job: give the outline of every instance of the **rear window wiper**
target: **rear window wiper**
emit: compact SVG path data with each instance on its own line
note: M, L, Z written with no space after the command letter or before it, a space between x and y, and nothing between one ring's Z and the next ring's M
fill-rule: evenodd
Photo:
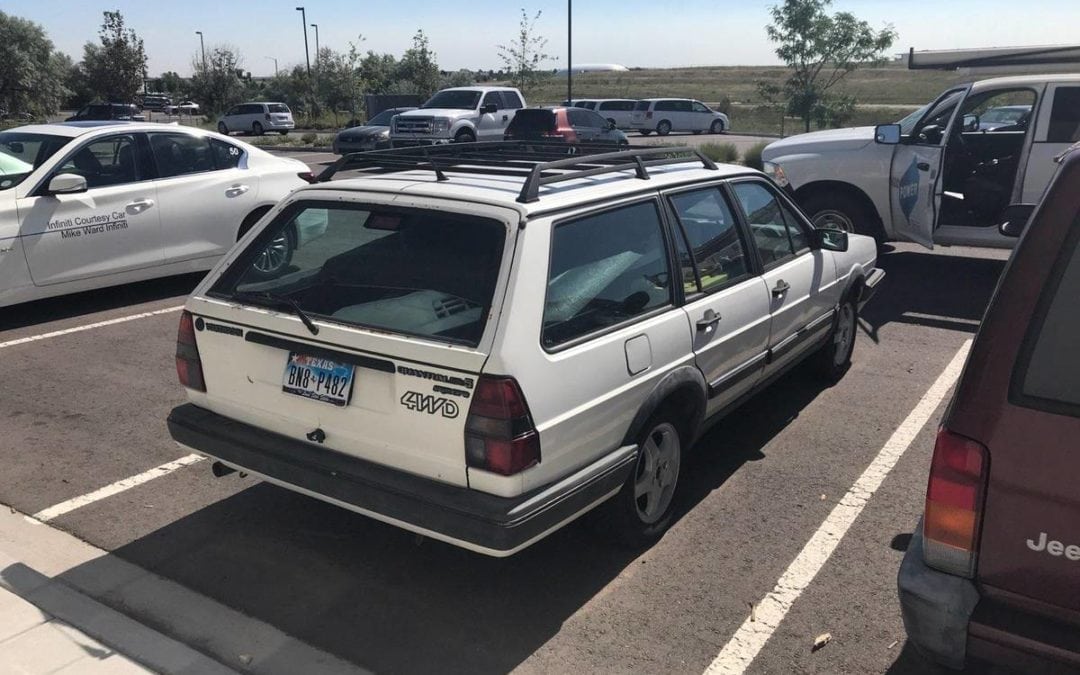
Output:
M259 292L243 291L237 291L233 295L236 299L257 305L290 308L313 335L317 335L319 331L318 327L304 311L296 301L286 296L266 291Z

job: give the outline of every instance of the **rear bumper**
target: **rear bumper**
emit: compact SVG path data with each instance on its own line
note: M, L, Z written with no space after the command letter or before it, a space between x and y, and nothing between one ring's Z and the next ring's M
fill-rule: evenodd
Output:
M616 493L630 474L637 456L637 446L625 446L558 482L515 498L504 498L435 481L333 451L319 445L268 432L187 403L172 410L167 421L170 433L178 444L279 485L412 531L488 555L504 557L523 549Z
M877 290L879 284L885 278L886 274L881 268L873 268L866 278L860 292L858 300L858 308L861 310L873 297Z
M898 579L899 596L903 622L910 641L929 659L956 670L963 668L966 660L968 628L970 618L979 600L979 593L972 580L934 570L926 565L923 558L922 524L920 520L901 564Z

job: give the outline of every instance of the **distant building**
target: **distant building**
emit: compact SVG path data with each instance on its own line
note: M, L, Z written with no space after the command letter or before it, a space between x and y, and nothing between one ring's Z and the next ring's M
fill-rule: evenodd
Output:
M603 72L626 72L630 69L620 64L576 64L571 67L574 74L582 73ZM567 75L567 69L561 69L556 71L556 75Z

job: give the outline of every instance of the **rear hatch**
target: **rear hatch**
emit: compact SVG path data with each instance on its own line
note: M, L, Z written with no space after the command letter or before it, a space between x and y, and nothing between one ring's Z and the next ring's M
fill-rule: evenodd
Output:
M545 109L529 108L519 110L514 116L506 129L505 138L509 140L528 139L537 139L551 136L556 130L556 115L554 111Z
M268 107L268 113L272 121L279 122L293 122L293 117L290 109L284 104L270 104Z
M650 107L651 103L647 101L639 101L635 107L631 117L633 125L641 125L645 124L649 115L648 111Z
M229 417L297 439L323 443L326 448L448 483L467 485L463 428L476 382L488 355L497 320L518 213L509 209L449 203L402 207L375 195L366 196L321 189L304 191L259 233L248 237L229 257L220 273L212 273L189 302L207 392L189 391L192 402ZM270 275L260 270L280 268L265 262L279 246L293 247L287 267Z

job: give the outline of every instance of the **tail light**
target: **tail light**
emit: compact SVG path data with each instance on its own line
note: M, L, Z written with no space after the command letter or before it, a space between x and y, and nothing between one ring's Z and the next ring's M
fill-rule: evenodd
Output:
M176 357L176 367L179 380L183 386L195 390L205 392L206 390L201 363L195 336L194 320L190 312L184 310L181 315L177 338Z
M264 116L264 117L266 121L270 121L271 120L271 116L269 113L265 113Z
M312 171L307 171L298 173L297 176L302 179L309 183L316 183L316 177Z
M942 428L937 437L930 472L923 525L925 563L941 571L970 578L974 575L978 537L982 514L983 496L988 467L988 453L986 447L975 441Z
M503 475L513 475L540 462L540 441L523 394L518 384L513 378L480 376L470 407L465 427L466 465Z

